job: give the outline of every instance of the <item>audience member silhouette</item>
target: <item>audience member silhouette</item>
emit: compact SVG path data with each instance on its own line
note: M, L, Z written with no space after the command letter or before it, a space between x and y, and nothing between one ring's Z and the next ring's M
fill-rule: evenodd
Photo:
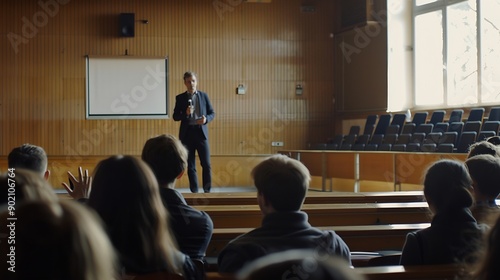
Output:
M257 200L263 216L261 227L255 229L232 240L220 253L218 257L218 264L219 272L230 273L237 272L246 264L258 258L271 253L295 249L312 249L324 253L341 256L350 263L350 250L344 241L334 231L320 230L311 226L308 222L308 215L300 210L302 206L309 186L310 176L308 169L299 161L287 157L283 155L275 155L259 163L251 172L257 191Z
M15 240L8 252L15 255L15 259L2 253L1 269L2 279L41 279L64 280L103 280L118 279L116 261L114 250L97 216L83 206L71 201L58 201L35 200L24 202L16 206L15 213L16 221L7 221L7 211L2 214L1 222L3 225L1 230L10 230L15 232ZM15 228L8 229L6 224L15 224ZM2 259L7 256L7 261Z
M210 217L204 212L195 209L187 204L184 198L179 192L174 189L176 180L183 175L187 167L187 158L188 154L187 150L178 139L171 135L162 135L151 138L146 142L142 152L142 158L151 168L157 179L162 200L170 215L170 227L175 236L180 250L184 253L195 259L203 259L212 235L213 227L213 223Z
M242 280L282 279L312 279L319 280L323 279L328 280L363 280L365 277L353 270L345 260L339 257L325 254L320 254L313 250L290 250L282 252L274 253L260 258L245 266L237 275L237 279Z
M496 157L500 157L500 148L497 146L489 142L485 141L480 141L472 144L469 148L469 152L466 158L470 158L477 155L484 154L488 154Z
M500 136L496 135L498 136L492 136L487 138L486 141L498 146L499 144L500 146Z
M492 213L496 213L500 210L496 202L496 199L500 193L500 158L492 156L488 154L474 156L466 160L465 163L469 171L473 184L475 203L471 210L478 222L490 224L489 217Z
M458 161L443 159L432 164L425 174L424 185L424 194L430 209L434 215L429 228L413 232L408 234L403 249L400 264L407 265L449 264L473 261L473 255L480 246L484 229L478 225L469 209L473 203L473 197L471 193L472 181L464 164Z
M495 280L499 278L500 272L500 267L498 264L498 260L500 260L500 215L496 215L495 220L492 227L486 235L485 233L484 249L480 252L477 263L475 264L475 268L472 269L472 277L469 279L480 280Z
M21 168L31 170L40 174L44 178L48 180L51 172L47 169L48 165L48 161L47 156L45 151L42 147L30 144L24 144L20 146L15 148L9 153L8 158L8 168Z
M87 205L96 210L104 222L111 241L116 248L124 275L141 275L165 271L174 274L181 274L187 279L198 279L197 269L189 257L178 251L177 246L168 228L168 213L162 203L159 192L157 182L151 169L141 160L131 156L113 156L99 162L94 171L91 193Z

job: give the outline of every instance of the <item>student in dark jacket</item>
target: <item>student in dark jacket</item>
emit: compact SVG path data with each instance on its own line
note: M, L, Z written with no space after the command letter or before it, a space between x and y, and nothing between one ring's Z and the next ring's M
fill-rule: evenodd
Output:
M436 162L430 167L426 173L424 181L424 194L433 215L430 227L407 235L400 262L403 265L416 265L447 264L467 262L472 262L476 251L480 248L482 235L485 229L478 225L469 208L473 203L473 197L471 193L472 181L464 164L458 161L444 159Z
M120 262L123 279L140 275L159 273L166 273L182 275L186 279L192 280L201 279L200 273L190 257L179 251L168 227L168 212L162 204L158 188L158 184L153 173L147 164L134 156L113 156L99 162L94 171L90 196L88 200L88 206L94 209L103 221L110 239L116 250Z
M142 158L152 169L156 177L160 187L160 194L164 205L170 214L170 227L173 233L181 251L186 254L195 259L203 259L212 235L213 229L213 223L210 217L205 212L197 210L187 204L184 198L178 191L174 189L176 180L183 175L187 167L187 162L188 152L181 142L173 136L164 134L150 139L146 142L142 152Z
M320 230L311 226L308 222L308 215L300 210L302 206L309 186L310 176L308 169L300 162L282 155L275 155L257 165L252 171L252 175L257 191L257 200L263 215L262 226L232 240L220 253L218 259L219 272L232 273L239 271L244 265L256 259L271 253L280 252L292 249L311 249L317 252L340 256L350 263L350 250L344 241L334 231Z

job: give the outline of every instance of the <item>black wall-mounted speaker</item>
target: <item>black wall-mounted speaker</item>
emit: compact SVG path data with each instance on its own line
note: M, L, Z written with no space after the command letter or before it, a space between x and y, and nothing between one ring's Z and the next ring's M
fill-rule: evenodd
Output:
M133 13L121 13L119 16L119 33L121 37L134 37L135 33L135 14Z

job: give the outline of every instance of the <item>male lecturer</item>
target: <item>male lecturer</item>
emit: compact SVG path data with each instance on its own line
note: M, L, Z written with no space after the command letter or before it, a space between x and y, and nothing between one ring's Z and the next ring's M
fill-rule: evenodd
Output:
M202 177L203 189L206 194L211 191L211 173L210 154L208 138L208 131L207 124L214 119L215 113L207 94L197 90L197 75L193 72L187 71L183 77L187 91L176 96L176 102L173 115L173 119L181 122L179 134L179 138L188 150L188 175L191 193L198 193L198 183L196 165L195 151L197 150L202 168Z

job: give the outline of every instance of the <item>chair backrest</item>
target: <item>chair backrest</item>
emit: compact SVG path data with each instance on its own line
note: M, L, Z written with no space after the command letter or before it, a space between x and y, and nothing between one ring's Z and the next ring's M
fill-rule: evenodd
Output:
M436 150L436 152L443 153L453 153L454 151L454 145L450 143L442 143L444 144L439 144Z
M445 118L446 111L442 110L435 110L437 111L433 111L433 114L432 112L431 117L429 123L432 123L433 125L437 125L436 124L444 121L444 116Z
M391 123L389 124L394 125L398 125L399 130L398 131L397 133L399 134L401 131L401 130L405 123L406 119L406 114L395 114L392 119ZM389 133L388 131L387 133Z
M464 123L462 122L452 122L449 127L448 130L448 132L457 132L457 141L458 143L458 138L459 140L463 129Z
M365 145L369 142L370 138L370 135L364 134L360 135L359 135L356 140L355 144L361 144Z
M387 134L384 136L383 143L384 144L388 144L392 145L396 143L398 139L399 134Z
M381 151L390 151L392 150L392 146L396 143L397 140L399 135L394 133L390 134L386 134L384 137L382 144L380 144L378 150Z
M457 152L460 153L467 153L470 145L474 143L476 139L477 135L478 134L474 131L463 131L460 137L457 147Z
M342 144L342 143L344 139L344 135L340 134L336 134L333 139L327 143L327 149L330 150L338 150Z
M395 144L407 144L409 143L412 136L412 134L400 134Z
M428 117L428 112L416 112L413 117L412 122L413 123L417 126L415 127L421 126L419 125L424 124L426 123L427 115Z
M423 142L425 138L426 134L421 132L417 132L412 134L409 142L412 143L423 143Z
M357 135L353 135L349 134L344 137L344 141L342 143L340 147L340 150L351 150L353 145L355 144L356 136Z
M464 125L462 132L469 131L473 131L477 133L475 134L478 134L481 128L482 122L480 121L467 121Z
M441 138L443 134L442 132L431 132L425 136L424 143L429 144L437 144L439 143Z
M485 110L484 108L472 108L469 113L469 115L467 119L467 122L472 121L478 121L482 122L483 121L483 117Z
M450 117L448 121L450 124L454 122L462 122L462 118L464 111L461 109L455 109L450 113Z
M382 142L384 137L384 135L380 134L374 134L369 142L365 147L365 150L368 151L376 151Z
M435 143L425 143L423 144L422 144L420 149L421 149L422 152L435 152L437 149L437 144Z
M372 135L378 118L378 115L368 115L365 122L364 130L363 134Z
M426 124L422 124L415 129L414 133L422 133L426 134L424 136L432 132L434 125L430 123Z
M455 131L452 132L450 131L443 133L439 140L439 144L453 144L454 146L457 145L458 135L459 134Z
M482 141L488 138L497 135L492 131L480 131L478 135L477 136L476 142Z
M438 122L438 123L434 125L433 132L443 132L441 133L447 132L449 127L449 123L445 122Z
M374 134L385 134L387 128L390 124L392 116L391 114L384 114L380 116L374 131Z
M416 124L412 123L405 123L402 129L400 134L410 134L414 133L414 132L416 128Z
M351 135L359 135L360 131L360 126L358 125L355 125L351 126L348 134Z
M492 107L490 110L488 118L488 121L500 121L500 107Z
M497 135L500 128L500 121L488 121L490 120L483 122L483 124L481 128L481 131L493 131Z

